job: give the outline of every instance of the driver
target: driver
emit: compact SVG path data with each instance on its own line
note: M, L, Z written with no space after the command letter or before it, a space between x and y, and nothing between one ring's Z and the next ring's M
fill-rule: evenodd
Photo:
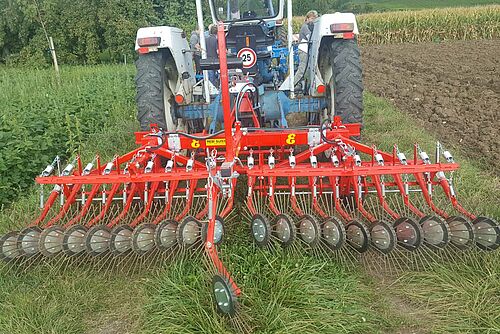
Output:
M230 20L238 20L241 18L239 6L238 4L238 0L230 0Z
M209 35L206 39L206 48L207 58L217 59L218 57L218 46L217 33L218 29L216 24L211 24L209 27ZM214 86L218 87L218 81L216 75L216 71L214 70L209 70L208 72L208 76L209 80Z
M267 4L265 0L253 0L255 1L244 0L240 4L238 0L229 0L230 18L232 20L236 20L242 18L246 19L251 18L265 17L269 16L269 9ZM243 11L242 15L240 11Z
M297 70L295 74L294 82L294 86L298 89L297 85L305 78L305 73L307 68L309 43L313 28L314 28L314 22L318 17L318 12L314 10L310 10L306 15L304 24L302 26L299 33L299 65Z

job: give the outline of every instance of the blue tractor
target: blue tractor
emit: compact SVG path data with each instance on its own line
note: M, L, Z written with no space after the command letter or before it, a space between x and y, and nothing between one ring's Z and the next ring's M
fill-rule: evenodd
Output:
M358 29L355 17L352 13L337 13L321 15L312 22L308 39L297 40L292 32L292 1L278 0L209 0L210 16L213 24L224 23L230 82L231 102L236 116L246 127L259 126L282 128L318 124L339 115L344 123L362 123L363 101L362 73L359 48L357 42ZM219 59L207 57L206 46L207 33L204 24L202 0L197 0L197 17L202 71L196 72L193 60L194 51L190 47L187 34L179 28L164 26L142 28L138 30L135 47L138 53L136 82L137 92L138 119L143 130L147 130L152 123L167 131L183 131L191 133L214 133L223 123L220 93L216 81L209 78L209 71L217 72ZM299 57L303 63L301 74L295 73L300 65ZM287 25L284 25L285 8L287 12Z

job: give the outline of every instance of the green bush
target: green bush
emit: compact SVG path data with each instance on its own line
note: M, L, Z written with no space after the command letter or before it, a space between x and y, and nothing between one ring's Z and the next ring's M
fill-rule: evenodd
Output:
M68 159L84 148L89 137L100 132L103 128L115 123L125 115L135 118L135 107L133 77L135 72L133 66L114 65L108 66L63 68L60 85L55 79L52 70L0 69L0 143L0 206L10 202L33 184L33 179L57 155Z

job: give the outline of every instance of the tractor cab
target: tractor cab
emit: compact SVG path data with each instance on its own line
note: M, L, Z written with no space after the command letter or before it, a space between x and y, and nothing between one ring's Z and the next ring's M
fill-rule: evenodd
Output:
M272 81L273 77L267 70L273 55L273 48L278 39L278 35L277 30L282 24L284 0L258 0L254 1L246 0L210 0L211 15L214 22L224 22L226 33L226 45L229 58L239 58L243 61L245 73L252 75L257 75L257 81L268 83Z
M254 22L273 23L283 18L284 0L213 0L209 0L210 8L213 20L222 22L233 25L246 25L253 21Z

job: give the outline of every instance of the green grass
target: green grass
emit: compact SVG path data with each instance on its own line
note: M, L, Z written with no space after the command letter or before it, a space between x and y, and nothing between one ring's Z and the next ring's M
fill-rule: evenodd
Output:
M437 0L439 1L431 0L352 0L351 2L355 4L369 4L374 11L401 10L408 10L427 9L434 8L457 7L462 7L482 5L493 4L500 4L500 1L496 0Z
M129 284L132 278L122 275L113 277L107 276L94 270L72 267L68 270L61 270L57 264L55 268L50 266L37 266L26 273L15 274L4 269L0 271L0 333L73 333L78 334L92 328L104 327L103 319L110 323L115 319L129 327L134 325L134 317L138 319L140 308L134 307L143 303L140 285Z
M248 244L248 238L242 238L245 244L238 245L232 244L222 251L230 270L243 290L242 309L242 317L247 328L251 328L258 333L331 333L336 331L340 333L363 333L382 332L395 326L395 320L386 318L383 312L387 312L386 308L375 309L371 306L380 298L375 291L373 282L360 272L347 269L337 263L306 255L285 254L280 251L273 252L260 250ZM149 333L163 332L168 327L174 333L227 333L232 331L231 324L215 312L207 284L210 278L197 261L175 263L147 285L150 300L144 313L144 332Z
M487 255L472 253L462 258L433 262L428 270L406 272L396 275L381 273L373 274L360 265L351 267L343 261L329 260L306 253L260 250L251 244L244 224L231 223L221 253L224 261L242 289L242 319L255 333L396 333L401 330L440 333L494 333L500 331L499 252ZM145 262L132 273L121 270L113 264L94 261L90 263L61 263L61 258L20 272L8 267L0 267L0 333L197 333L233 333L232 323L215 313L208 287L210 278L200 257L187 259L181 257L150 268ZM430 151L434 137L417 126L409 117L396 110L385 101L366 93L365 100L366 108L364 140L381 148L389 148L396 141L408 154L415 140ZM126 94L116 94L115 106L112 121L88 137L82 152L87 161L97 151L108 158L117 153L123 153L133 147L133 132L138 126L134 118L131 74L127 72ZM499 193L499 180L454 151L463 168L455 178L461 199L477 211L500 218L497 200ZM36 189L30 189L25 196L0 213L0 232L28 224L37 205ZM110 75L114 68L95 67L88 70L88 75L98 81ZM71 84L80 85L75 79Z
M390 293L405 297L411 306L424 311L427 322L424 326L434 333L500 333L500 255L498 251L490 254L476 254L446 263L435 263L429 270L423 271L408 272L400 276L391 288ZM368 94L365 99L366 107L366 141L376 144L380 148L390 149L394 143L398 143L400 149L406 148L408 157L413 143L417 142L428 152L432 152L436 139L433 135L418 127L414 121L406 115L396 110L385 101ZM453 145L450 148L461 166L455 178L455 184L458 190L459 198L464 205L478 213L484 214L499 220L500 216L500 207L497 200L500 196L500 180L490 171L482 169L466 158L459 148Z

